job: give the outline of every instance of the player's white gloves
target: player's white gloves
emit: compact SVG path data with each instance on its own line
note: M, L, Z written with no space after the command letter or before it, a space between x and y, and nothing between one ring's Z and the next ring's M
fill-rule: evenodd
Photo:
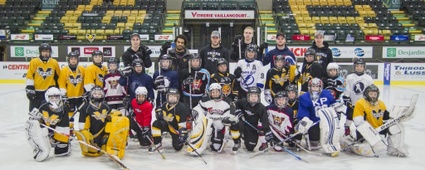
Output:
M269 89L265 89L264 93L265 97L265 101L269 104L270 104L274 101L273 100L271 93L271 90Z
M312 125L313 123L308 117L304 117L299 123L297 126L297 131L301 133L302 134L308 133L307 132Z
M336 112L339 113L344 113L345 115L347 108L348 107L343 104L345 103L338 102L335 103L330 106L333 107Z
M39 109L35 108L29 113L28 113L30 117L29 119L32 120L37 120L41 119L42 116L40 112L39 113Z

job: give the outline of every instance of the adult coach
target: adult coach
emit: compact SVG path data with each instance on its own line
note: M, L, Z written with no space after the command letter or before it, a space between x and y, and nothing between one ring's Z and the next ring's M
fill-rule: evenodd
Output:
M331 49L329 48L329 44L326 42L324 42L324 31L320 30L317 30L315 34L314 41L311 47L310 48L315 50L316 52L316 56L315 61L317 61L322 67L324 71L323 74L325 76L327 75L326 70L328 64L332 62L334 62L333 59L333 57Z
M276 48L268 52L263 59L263 65L266 65L270 63L270 68L274 68L274 61L276 57L276 56L281 55L285 57L286 56L291 56L294 61L296 61L296 59L294 53L290 50L289 49L286 44L286 39L285 35L281 32L278 32L276 35Z
M238 61L239 59L243 59L246 57L245 54L246 48L249 44L253 44L256 45L253 40L254 30L252 27L249 26L244 29L243 36L239 35L236 36L232 45L231 55L230 57L232 61ZM263 52L264 50L268 45L267 43L263 43L260 47L260 49L261 50L257 51L257 60L262 61L263 56Z
M141 42L140 37L138 33L132 33L130 37L131 45L122 55L122 60L125 68L126 67L131 68L132 63L134 59L138 59L137 58L142 60L144 64L144 67L148 68L152 66L152 62L150 56L150 54L153 52L146 46L141 44Z
M199 52L199 54L202 60L202 68L204 68L209 71L210 74L217 73L217 64L220 59L224 59L229 62L229 57L227 49L221 45L221 36L219 32L214 30L211 34L211 43L208 45L202 48ZM227 67L229 67L229 65L227 62Z

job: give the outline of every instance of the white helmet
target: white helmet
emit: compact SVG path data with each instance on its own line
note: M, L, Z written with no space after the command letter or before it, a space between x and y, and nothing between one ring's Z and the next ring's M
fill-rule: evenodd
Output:
M146 88L147 87L141 86L140 86L136 88L135 93L137 95L143 95L147 96L148 92Z
M222 88L220 84L218 83L212 83L209 87L209 95L210 99L221 99L222 93ZM213 97L211 93L213 90L219 90L219 94L220 93L218 97Z
M50 104L53 109L55 109L59 108L62 98L61 92L58 88L54 87L52 87L48 89L45 94L45 99L47 103L51 103Z
M335 69L337 73L338 76L339 70L340 68L338 64L334 62L330 63L329 63L327 67L327 72L329 77L329 71L333 69Z

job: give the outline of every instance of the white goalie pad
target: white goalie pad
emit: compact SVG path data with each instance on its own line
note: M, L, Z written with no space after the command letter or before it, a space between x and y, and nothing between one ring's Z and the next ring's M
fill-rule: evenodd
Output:
M320 123L320 142L322 146L322 147L326 153L332 153L339 152L341 149L340 142L339 144L340 138L340 134L341 128L339 123L340 123L338 116L334 108L330 107L328 108L322 109L319 111Z
M212 123L213 121L205 116L202 109L198 107L195 107L192 112L193 122L193 128L189 138L189 144L193 146L193 150L191 146L187 148L187 152L192 155L197 155L194 149L200 154L206 149L209 144L209 141L211 138L213 128L212 127Z
M404 157L408 155L409 154L407 148L407 147L404 142L404 137L405 133L404 126L400 123L398 123L394 125L390 127L389 127L388 131L389 131L388 143L388 147L387 152L389 155Z
M31 146L33 150L33 157L35 160L40 162L46 160L49 156L51 148L50 140L49 140L47 128L41 128L38 120L28 120L26 123L26 128L25 128L28 141Z
M371 146L373 146L377 143L382 140L381 136L380 136L378 131L377 131L366 121L364 122L358 126L357 127L357 131L362 135L364 139L368 141Z

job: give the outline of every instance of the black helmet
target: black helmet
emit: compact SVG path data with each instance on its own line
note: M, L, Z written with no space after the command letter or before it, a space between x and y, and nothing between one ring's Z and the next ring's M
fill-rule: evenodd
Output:
M372 84L370 86L366 87L366 88L363 93L363 97L369 102L373 105L376 105L380 94L379 88L376 85ZM372 98L369 96L369 92L370 92L373 91L377 92L377 96L376 98Z
M217 62L217 70L219 73L226 74L228 71L228 69L225 70L225 72L220 72L220 69L218 68L219 66L224 64L225 65L227 66L228 63L226 59L222 58L220 58Z
M52 47L50 45L46 43L42 43L39 47L39 56L43 61L47 61L51 56L52 51ZM50 51L49 56L46 57L42 56L42 51L46 51L44 50L48 50Z
M77 66L79 62L79 57L80 57L77 52L73 51L69 53L68 52L67 58L68 62L68 66L73 69L75 69ZM70 64L70 60L71 58L75 58L77 59L77 63L76 65L72 65Z
M286 102L284 105L280 106L278 105L277 100L279 98L287 98L288 101L289 99L288 95L286 91L279 91L275 94L274 98L275 96L274 100L275 104L278 108L285 108L287 104Z
M315 59L316 51L314 49L310 48L308 48L305 53L305 56L309 55L313 55Z
M252 107L261 102L261 89L256 86L252 86L254 87L249 87L247 93L247 101ZM258 100L256 101L250 101L250 96L252 95L256 95L258 96Z
M171 104L175 104L179 101L180 95L179 91L175 88L169 88L167 92L166 97L167 103ZM176 102L170 102L169 100L169 96L172 95L177 95L177 99Z
M120 59L115 57L111 57L111 59L110 57L107 63L109 64L107 65L112 64L117 64L117 66L119 66L120 60Z
M96 50L92 52L92 58L93 64L94 64L100 67L102 65L103 59L103 52L99 50ZM95 63L94 58L94 56L101 56L102 58L102 59L100 63Z
M252 61L256 59L257 57L257 53L258 49L256 45L254 44L250 44L246 47L245 54L245 58L250 61ZM247 56L248 52L255 52L255 54L254 58L250 58L249 57L249 60Z
M172 63L173 59L172 61L173 57L171 55L167 54L163 54L161 57L160 55L159 62L161 69L168 70L172 68ZM166 61L170 61L169 65L167 66L169 67L163 67L162 64L163 60L164 62Z
M133 68L135 68L137 66L143 66L143 61L140 59L134 59L132 63Z
M194 60L199 60L199 66L197 67L193 67L191 63L190 66L190 67L195 70L199 70L200 69L202 64L202 60L200 56L196 53L192 54L188 54L190 55L190 59L191 61Z
M277 63L276 65L277 61L282 60L284 63L285 59L285 56L281 55L277 55L274 60L273 63L274 61L274 65L277 69ZM279 69L281 69L280 67Z
M366 68L366 62L361 58L354 58L353 61L353 68L355 73L360 76L361 75L363 74ZM363 65L364 69L363 68L363 72L357 72L355 68L356 68L356 65Z
M104 99L105 95L103 90L100 86L96 86L92 88L90 92L90 102L97 105L98 104L104 101ZM95 96L95 93L99 93L101 94L101 96L97 96L97 94Z

